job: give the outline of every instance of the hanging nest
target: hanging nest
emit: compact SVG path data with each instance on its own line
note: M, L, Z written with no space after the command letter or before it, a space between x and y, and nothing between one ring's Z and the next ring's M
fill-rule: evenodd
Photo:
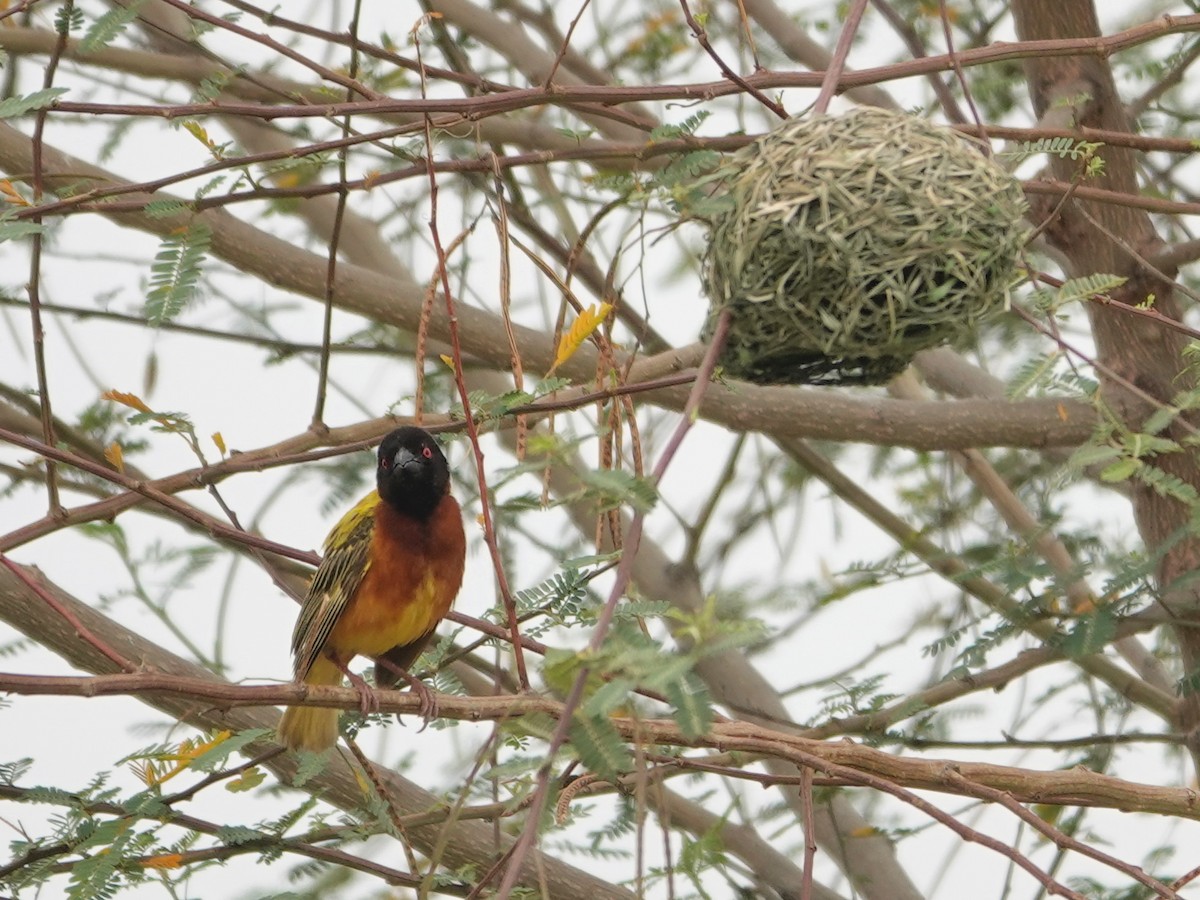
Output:
M1007 306L1007 290L1027 233L1021 221L1026 204L1018 181L982 154L978 145L952 131L911 115L864 107L844 116L789 121L733 157L723 209L713 219L703 275L711 306L703 337L709 339L722 308L732 309L731 327L721 361L729 375L760 383L819 384L871 384L883 382L904 369L918 350L965 339L976 323Z

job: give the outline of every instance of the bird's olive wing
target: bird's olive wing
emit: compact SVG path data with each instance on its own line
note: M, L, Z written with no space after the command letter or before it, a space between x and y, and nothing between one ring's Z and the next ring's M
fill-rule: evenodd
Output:
M374 510L380 500L374 491L345 515L331 532L325 543L325 555L313 578L293 631L292 644L295 678L302 681L323 650L329 635L361 584L370 564L370 551L374 526Z

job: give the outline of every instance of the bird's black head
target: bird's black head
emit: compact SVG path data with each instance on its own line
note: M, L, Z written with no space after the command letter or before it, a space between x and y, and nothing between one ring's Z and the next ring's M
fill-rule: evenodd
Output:
M382 499L400 512L418 519L428 518L448 491L450 478L447 460L432 435L420 428L407 426L388 433L378 448L377 479L378 491Z

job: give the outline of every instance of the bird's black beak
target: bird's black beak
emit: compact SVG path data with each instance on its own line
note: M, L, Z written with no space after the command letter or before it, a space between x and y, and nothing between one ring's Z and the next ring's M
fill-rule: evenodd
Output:
M397 471L408 468L418 468L420 463L420 457L407 448L402 447L397 452L394 458L394 465L393 470Z

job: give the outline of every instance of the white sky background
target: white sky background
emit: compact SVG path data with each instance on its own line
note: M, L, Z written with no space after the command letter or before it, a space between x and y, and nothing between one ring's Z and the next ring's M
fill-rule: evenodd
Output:
M261 349L100 321L75 322L46 315L47 354L54 411L69 421L109 388L139 393L156 409L187 412L201 436L218 430L232 449L257 448L308 427L317 379L309 357L267 367ZM133 699L12 698L0 710L0 763L29 755L37 761L24 783L74 788L138 747L187 734ZM906 581L827 609L758 665L780 686L817 680L887 643L951 589L933 578ZM55 228L42 268L43 301L137 312L157 240L89 216L73 216ZM807 492L793 549L777 559L769 534L732 557L722 586L803 583L892 552L892 544L853 512L835 509L817 486ZM288 645L295 609L263 573L245 561L237 563L225 650L235 680L285 680L291 675ZM947 852L956 857L938 896L1001 896L1006 860L932 828L900 845L900 858L920 888L927 889ZM40 566L53 581L87 602L98 603L127 587L127 578L111 550L68 531L15 550L13 559ZM484 728L466 725L450 730L372 729L365 747L386 763L410 753L425 757L413 777L431 788L455 788ZM705 313L698 280L678 277L672 254L650 252L643 263L653 325L679 344L694 341ZM206 162L206 150L186 133L149 119L106 166L140 180ZM699 509L732 436L701 422L689 437L661 486L667 503L686 517ZM341 510L320 514L321 486L306 478L273 499L258 525L269 539L316 550ZM412 391L411 363L336 354L331 377L376 415ZM295 310L272 320L292 340L316 344L321 334L321 306L212 265L212 285L245 301L288 305ZM172 618L207 646L230 562L224 556L173 600ZM247 858L197 875L193 897L251 897L284 889L280 866L268 871ZM219 790L202 792L186 811L219 822L253 824L292 805L297 795L244 797ZM35 386L25 313L0 307L0 383ZM1125 820L1128 843L1108 849L1126 860L1169 839L1179 847L1200 847L1200 827L1147 817ZM493 604L491 564L480 543L474 507L465 511L473 548L457 609L478 616ZM931 671L916 642L874 659L867 671L889 674L886 689L899 693L919 688ZM246 522L255 519L283 475L272 472L236 476L222 483L221 493ZM965 731L983 738L1014 727L1015 709L1029 710L1012 687L1007 695L965 701L958 709L988 710ZM1115 772L1137 780L1179 784L1181 772L1159 749L1123 751ZM139 546L207 543L162 519L127 513L119 520ZM152 452L133 461L156 477L196 465L180 438L147 432ZM1089 733L1092 723L1065 704L1050 704L1027 727L1032 735ZM90 159L104 134L51 117L46 142ZM0 533L42 516L44 496L24 489L0 504ZM0 245L0 287L22 299L29 265L25 246ZM181 652L165 627L132 600L122 599L114 612L119 621ZM218 328L246 327L217 295L188 310L181 321ZM523 543L511 578L515 589L531 587L553 570L553 562ZM68 670L60 658L36 649L0 659L0 669L61 675ZM39 809L0 801L0 845L7 845L18 822L41 832ZM648 534L674 553L682 541L671 515L661 506L649 519ZM393 37L406 33L416 6L367 2L369 15L388 11ZM364 414L332 390L325 420L336 425L360 420ZM80 80L65 62L57 84L73 87L72 98L106 99L105 90ZM1128 518L1128 506L1093 497L1076 512L1081 521L1109 514ZM1016 834L1012 817L989 814L971 822L1003 840ZM464 441L450 450L459 486L474 477ZM798 695L791 707L799 720L818 715L820 691ZM442 189L442 236L458 230L450 191ZM360 212L389 203L389 187L351 200ZM328 17L312 4L287 12L329 27ZM336 313L334 340L358 329L360 320ZM470 244L472 255L486 254L490 232L485 221ZM1062 760L1048 754L1028 754L1019 764L1052 768ZM750 804L773 803L777 796L747 785L743 792ZM547 536L563 532L561 515L554 511L541 516ZM144 388L146 360L152 352L158 360L157 386ZM23 63L20 92L35 90L35 64ZM1054 666L1033 680L1046 687L1069 674ZM796 112L812 101L812 92L795 92L785 103ZM351 897L377 894L378 883L357 879ZM125 770L115 770L113 783L132 792L138 784ZM507 457L488 444L489 470L509 464ZM626 280L627 299L640 304L640 277ZM967 801L929 795L946 810L965 809ZM851 64L875 61L867 44L852 53ZM923 82L911 81L909 102L925 102ZM0 447L0 461L28 461L29 455ZM864 473L869 451L855 450L849 458ZM725 501L730 516L746 496L741 489ZM742 456L743 471L752 473L757 447ZM1096 812L1088 817L1100 826L1120 814ZM471 284L474 293L488 296L495 281ZM162 897L161 889L149 888L121 896ZM1018 875L1019 896L1033 896L1027 878ZM218 513L197 491L185 498ZM1033 858L1045 865L1053 849L1045 846ZM693 80L716 78L717 72L696 71ZM1157 723L1141 718L1137 727L1157 731ZM85 359L79 360L65 339L68 333ZM0 626L0 644L17 636ZM1073 856L1072 873L1090 870ZM968 751L939 754L969 760ZM1184 853L1180 869L1197 862ZM274 218L286 234L293 224ZM232 57L247 57L241 42ZM219 124L206 123L218 141ZM691 112L677 107L675 122ZM658 455L652 441L647 464ZM783 840L799 840L793 828Z

